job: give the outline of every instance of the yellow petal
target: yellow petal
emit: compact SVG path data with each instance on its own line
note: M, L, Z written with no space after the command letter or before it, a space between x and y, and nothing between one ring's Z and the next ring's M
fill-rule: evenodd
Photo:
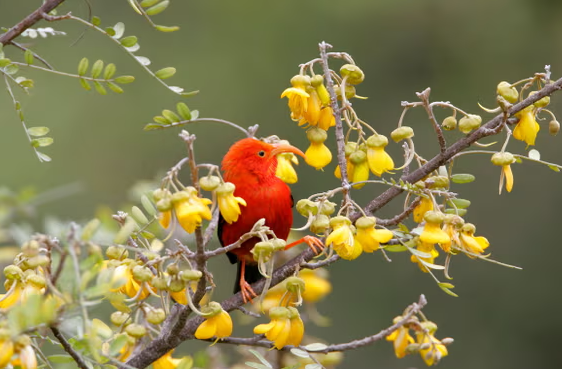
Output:
M227 337L231 335L233 330L233 323L231 318L229 314L225 311L221 311L217 316L213 317L216 321L217 326L216 335L217 337L222 338Z
M289 336L287 340L286 345L292 345L298 347L302 340L304 333L304 326L303 322L299 316L294 318L290 319L290 331Z
M0 340L0 368L4 367L10 362L11 358L14 353L14 346L12 341L8 339L6 340Z
M505 176L506 182L506 189L509 193L512 190L514 181L512 170L510 165L506 165L502 167Z
M388 172L394 168L394 163L392 159L384 149L384 147L369 147L367 151L367 155L368 163L370 169L373 174L380 177L384 172Z
M332 154L328 147L323 144L325 143L311 143L311 144L305 153L305 162L316 169L321 169L330 163L332 159Z
M256 334L264 334L274 328L276 323L273 320L272 322L265 324L261 324L255 327L254 328L253 332Z
M214 336L215 336L217 329L216 321L208 319L204 321L203 321L199 327L197 329L195 333L195 337L198 339L208 339Z
M430 244L441 243L446 243L451 241L449 235L441 229L439 224L427 222L421 235L420 236L420 240L424 243Z

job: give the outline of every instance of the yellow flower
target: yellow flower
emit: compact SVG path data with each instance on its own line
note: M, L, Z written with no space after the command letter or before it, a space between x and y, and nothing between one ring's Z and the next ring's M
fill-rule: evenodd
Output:
M384 149L388 144L388 140L386 136L380 135L372 135L367 141L367 156L369 167L372 173L379 177L385 172L389 172L394 169L394 163L392 159Z
M350 154L349 160L353 165L353 170L348 177L352 183L366 181L369 177L369 165L367 159L367 155L363 150L358 150ZM353 186L354 188L359 189L363 187L366 183L362 183Z
M152 363L153 369L174 369L179 365L182 360L180 359L172 358L172 354L174 350L171 350L161 357Z
M536 136L540 129L540 127L536 120L535 115L536 109L534 105L531 105L519 112L514 115L520 119L516 126L513 132L513 136L515 139L523 141L527 143L527 145L535 145Z
M298 160L296 156L292 153L281 153L276 156L277 160L276 176L282 180L286 183L291 184L298 182L298 177L296 172L292 164L298 165Z
M336 125L335 117L334 117L332 108L329 106L325 106L327 107L322 108L320 112L320 115L318 121L318 127L327 131L329 128Z
M260 324L254 328L254 334L265 334L266 338L274 343L274 348L281 349L287 345L298 346L300 343L304 334L304 326L296 309L291 307L275 307L269 310L269 315L271 322L267 324Z
M117 356L117 360L122 361L120 362L125 362L134 351L135 347L136 340L132 337L127 335L127 343L121 348L119 352L119 356Z
M171 210L166 211L162 212L161 212L158 219L161 226L166 229L167 228L169 227L172 217L172 213Z
M219 209L225 221L230 224L237 221L241 212L239 204L246 206L246 202L243 198L234 196L235 185L229 182L226 182L218 187L216 191L218 198L218 203Z
M510 192L512 191L514 181L513 174L510 166L515 160L514 156L508 152L497 152L492 156L491 160L494 165L502 166L502 171L500 177L500 182L499 193L501 194L502 189L504 180L505 180L505 186L507 191Z
M353 177L354 170L354 166L349 159L350 158L347 158L346 165L347 170L347 174L348 180L352 181L351 180ZM339 179L341 179L341 169L339 165L338 165L335 170L334 173L335 177Z
M113 274L112 281L115 283L119 281L124 281L124 284L122 284L118 287L111 289L112 292L119 292L125 294L131 298L138 296L139 300L145 299L150 294L149 289L148 291L149 286L139 282L134 279L132 271L132 264L130 263L128 264L122 264L116 267Z
M409 333L409 329L404 326L401 326L396 330L386 337L386 341L392 341L394 346L395 353L397 358L403 358L406 354L406 349L409 344L414 343L414 339ZM397 316L393 321L394 325L404 318L401 316Z
M361 244L355 240L351 226L351 221L343 216L338 216L330 219L330 224L333 230L327 238L326 241L326 245L328 246L332 245L334 250L337 252L340 257L346 260L352 260L358 257L363 251Z
M192 187L188 187L183 191L175 193L172 198L174 211L177 219L179 223L186 232L193 233L197 227L201 225L203 219L209 220L213 217L208 206L212 201L208 199L198 197L198 194L196 189Z
M310 84L310 76L298 75L291 78L291 83L293 87L285 89L281 95L281 98L286 97L288 98L288 105L291 111L291 118L294 120L298 120L302 118L303 114L307 111L308 107L308 100L310 96L306 91L306 89Z
M303 279L305 283L305 289L302 294L303 299L308 302L314 303L322 299L332 291L332 286L327 277L327 270L320 268L314 270L306 269L300 270L299 277Z
M260 306L258 301L255 302L255 305L258 310L269 311L270 309L280 305L282 299L285 295L285 299L289 298L288 304L294 304L297 296L295 294L291 294L288 297L286 294L287 291L284 284L278 284L268 290Z
M362 246L364 251L370 253L379 249L381 243L385 243L391 240L394 234L391 231L383 229L375 229L376 221L376 217L361 217L356 221L355 225L357 229L357 233L355 238Z
M317 126L320 115L322 105L319 96L315 89L311 88L308 90L309 94L308 105L306 110L303 114L303 117L299 123L299 125L303 125L308 123L312 126Z
M421 346L430 346L424 349L420 349L419 352L426 365L431 366L438 363L442 358L448 355L448 351L445 345L438 339L433 336L437 328L435 324L431 322L424 322L420 324L425 328L429 330L427 333L423 331L417 331L416 336L417 343Z
M208 339L212 337L222 338L230 336L233 330L233 325L231 317L227 312L223 310L220 304L216 302L211 302L202 309L204 314L209 314L201 324L197 329L194 336L198 339Z
M433 264L435 259L439 254L437 250L435 249L434 244L418 242L416 249L419 251L429 254L429 257L422 257L414 255L411 255L411 261L414 263L418 263L419 268L424 272L427 273L428 271L427 267L419 260L422 260L428 263Z
M19 355L19 366L23 369L36 369L37 367L37 360L35 352L32 346L28 345L26 345L20 350Z
M460 246L465 250L473 254L479 255L483 253L485 249L489 246L489 242L486 238L481 236L475 237L474 234L476 228L472 223L467 223L461 228L460 239ZM467 254L470 258L476 258L473 255Z
M8 280L4 283L7 290L7 294L0 294L0 309L8 309L20 301L21 296L23 291L23 283L20 281Z
M434 209L434 207L432 199L430 198L421 197L421 200L419 204L414 208L413 215L414 221L417 223L421 223L423 220L426 212Z
M0 332L0 368L5 367L10 361L14 353L14 345L10 338L9 332L3 329Z
M439 244L451 242L451 238L446 232L441 229L441 224L444 220L444 216L442 213L435 211L429 211L425 214L424 218L426 222L423 231L419 237L421 242L431 244L439 243Z
M451 241L443 243L440 243L440 247L446 252L449 253L451 252L451 248L453 244L458 245L460 244L459 233L459 228L463 225L464 221L462 218L457 215L449 214L445 216L443 231L449 235Z
M321 169L330 163L332 159L332 154L328 147L323 144L325 143L316 143L312 142L309 147L305 152L307 165L308 164L318 170Z

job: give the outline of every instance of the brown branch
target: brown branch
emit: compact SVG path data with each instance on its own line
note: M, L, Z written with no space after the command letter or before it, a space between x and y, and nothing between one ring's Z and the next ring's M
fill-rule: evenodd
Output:
M35 58L44 64L48 69L53 70L55 69L46 61L46 60L36 53L20 44L15 42L16 41L12 41L11 44L12 45L16 47L25 52L25 51L30 50L30 51L34 57Z
M89 368L85 361L82 358L74 349L69 343L59 330L55 327L50 327L51 330L56 339L60 342L63 348L75 361L77 366L81 369L87 369Z
M65 1L66 0L46 0L40 7L30 14L17 24L10 29L5 33L0 36L0 43L5 45L10 43L17 37L27 29L34 25L36 23L45 18L45 14L46 15Z
M440 147L440 152L443 153L446 149L447 145L441 128L434 115L432 107L429 102L429 97L431 90L429 87L420 93L416 93L417 97L421 100L422 104L425 109L432 124L436 133Z
M398 224L412 213L417 205L420 203L421 199L417 198L401 213L389 219L381 219L377 218L376 222L378 225L385 226L393 226Z

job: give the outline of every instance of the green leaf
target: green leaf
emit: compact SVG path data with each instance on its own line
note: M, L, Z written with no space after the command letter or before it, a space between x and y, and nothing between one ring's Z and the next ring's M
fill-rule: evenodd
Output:
M184 356L186 357L183 357L177 366L176 369L191 369L193 366L193 358L189 356Z
M251 349L247 350L256 357L262 364L256 364L258 365L262 365L266 367L267 368L272 368L272 366L260 353L255 350Z
M522 159L520 157L516 156L515 157L515 162L519 163L520 164L522 163Z
M8 64L4 69L4 73L11 75L15 74L19 71L19 67L17 65L13 64Z
M157 77L161 79L166 79L172 77L176 72L176 68L172 67L166 67L155 72L156 77Z
M81 85L84 89L88 91L91 90L91 86L89 85L88 81L82 78L80 80Z
M41 162L50 162L52 159L47 155L38 151L36 151L36 153L38 157Z
M32 51L29 49L27 49L24 54L24 57L27 64L29 65L33 64L34 60L34 56Z
M128 335L126 334L120 334L110 343L110 347L109 350L111 356L117 355L123 347L127 344L128 340Z
M447 214L454 214L462 217L462 216L466 215L467 211L467 209L460 209L462 208L457 209L451 208L449 208L445 210L446 215Z
M459 184L469 183L474 181L475 180L475 176L470 174L455 174L451 176L452 183L453 182Z
M463 209L468 208L471 204L471 202L470 201L466 199L455 198L447 201L448 204L452 207L456 207L459 209Z
M120 40L122 46L126 47L130 47L134 46L137 42L137 37L135 36L128 36Z
M114 81L117 83L122 84L126 84L134 82L135 78L134 76L124 75L126 76L120 76L115 78Z
M166 9L169 5L170 1L169 0L165 0L147 9L146 10L146 14L150 16L159 14L160 13Z
M85 75L87 72L89 65L89 60L85 57L80 60L78 67L78 74L81 76Z
M155 25L155 27L158 31L165 32L172 32L176 31L180 29L180 27L176 26L167 26Z
M328 347L326 344L320 343L313 343L305 346L304 347L306 350L311 351L320 351L324 350Z
M192 111L191 112L191 120L196 120L199 116L199 112L198 110L194 110Z
M104 62L102 60L98 60L93 64L92 68L91 73L92 78L98 78L101 74L104 66Z
M142 195L141 198L141 203L146 212L153 216L153 217L157 215L157 211L150 200L149 199L146 195Z
M142 56L135 56L135 58L141 65L146 66L150 65L151 63L150 59L146 57Z
M48 360L53 363L61 364L74 362L74 360L71 356L67 355L52 355L47 357Z
M54 142L53 138L49 137L40 137L42 138L32 139L31 141L31 145L36 148L39 147L45 147L50 145Z
M95 16L93 16L91 22L94 26L98 27L101 23L101 19L99 17Z
M137 3L136 0L128 0L128 1L130 5L135 11L136 12L140 15L142 15L142 12Z
M116 33L112 36L117 39L118 39L122 37L125 31L125 26L123 22L118 22L113 28L115 32Z
M10 64L11 62L11 60L7 58L0 58L0 67L3 68Z
M131 215L138 223L143 224L147 224L149 221L145 214L143 212L139 207L135 206L133 206L131 211Z
M306 351L296 348L292 348L290 351L292 354L298 357L303 358L309 358L310 356L310 354Z
M162 111L162 115L167 119L173 123L181 121L181 118L174 112L170 110L166 109Z
M324 367L320 364L316 363L311 363L313 364L307 364L305 367L305 369L321 369Z
M116 71L116 67L115 64L111 63L110 63L105 67L104 74L104 79L111 79L114 75Z
M28 134L32 136L38 137L46 135L50 131L48 127L40 126L36 127L31 127L27 129Z
M548 165L548 167L552 170L556 172L560 172L560 168L554 165Z
M105 30L105 31L109 36L114 37L116 33L116 32L113 27L107 27Z
M176 107L179 114L184 120L190 120L191 118L191 114L190 110L186 104L182 102L179 103L178 102Z
M161 0L144 0L140 2L140 4L141 6L147 8L145 7L150 7L154 5L160 1Z
M458 297L458 295L450 290L451 289L455 286L449 283L441 282L442 283L438 283L438 285L443 291L452 296L457 297Z
M406 246L402 245L389 245L385 247L384 248L385 251L394 252L400 252L407 251L408 249Z
M134 231L135 230L137 226L136 222L132 219L128 217L125 223L117 233L114 239L114 243L119 244L124 244Z
M107 84L107 85L113 92L118 93L122 93L125 91L122 88L114 83L108 81Z
M161 129L164 127L160 124L156 123L149 123L145 125L143 129L145 131L149 131L154 130Z
M30 79L22 78L24 79L18 80L19 85L26 88L32 88L34 85L34 81Z
M273 367L269 366L266 366L262 364L253 362L245 362L245 366L246 365L252 368L259 369L270 369Z
M166 118L162 116L155 116L153 119L155 122L160 124L167 125L172 123L171 121Z
M106 89L98 82L97 81L93 81L94 86L97 92L102 95L106 95L107 93Z
M197 95L199 92L199 90L196 90L188 92L183 92L182 91L181 96L186 97L191 97Z

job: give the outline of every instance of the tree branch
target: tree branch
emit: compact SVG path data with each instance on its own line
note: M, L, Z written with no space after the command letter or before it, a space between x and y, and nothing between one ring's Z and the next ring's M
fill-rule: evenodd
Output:
M40 7L30 14L17 24L10 29L5 33L0 36L0 43L4 44L8 44L26 30L42 19L46 19L45 16L46 15L65 1L66 0L46 0Z
M51 330L56 339L60 342L63 348L75 361L77 366L81 369L88 369L89 367L79 354L75 351L66 339L59 330L55 327L50 327Z

